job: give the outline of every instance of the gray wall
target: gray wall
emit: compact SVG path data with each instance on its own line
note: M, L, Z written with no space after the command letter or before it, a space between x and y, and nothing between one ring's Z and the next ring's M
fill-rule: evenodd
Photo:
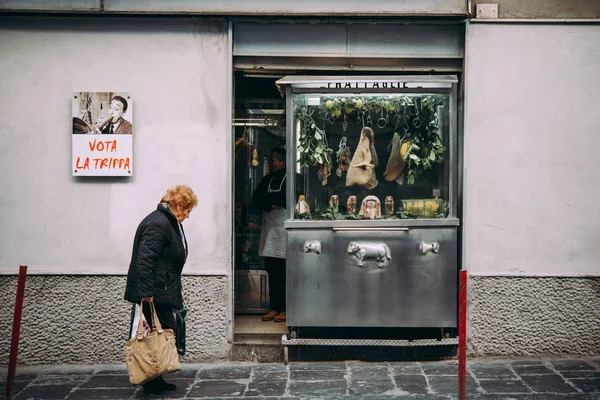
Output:
M502 24L473 24L468 27L466 74L466 123L464 144L465 162L465 176L464 265L471 273L485 275L600 275L600 248L597 244L600 237L600 209L593 204L600 195L600 158L597 153L600 146L600 114L598 110L597 96L600 91L600 25Z
M126 277L96 276L36 276L27 278L18 356L18 365L69 364L124 363L124 342L128 339L131 304L123 300ZM229 294L227 279L223 277L210 277L191 276L183 278L184 299L189 310L187 316L187 355L180 360L184 362L200 362L225 360L229 349L226 337L228 324L226 305ZM0 331L7 333L0 336L0 365L8 364L17 278L0 276L0 297L7 300L0 304Z
M226 275L231 267L231 170L230 48L226 21L209 19L41 17L0 17L0 91L5 95L0 97L1 168L0 217L3 235L0 244L0 273L16 273L19 264L29 265L29 273L59 273L126 274L135 227L156 205L168 187L181 183L190 185L199 194L199 205L184 224L191 250L184 273ZM71 96L75 91L122 91L131 93L134 106L134 176L130 178L71 178Z
M473 356L563 354L599 354L600 314L598 310L600 295L600 249L597 245L600 234L600 210L592 204L600 194L600 161L597 150L600 146L600 116L596 99L600 88L600 24L528 24L472 23L467 27L466 98L464 217L464 267L470 272L468 330L469 353Z

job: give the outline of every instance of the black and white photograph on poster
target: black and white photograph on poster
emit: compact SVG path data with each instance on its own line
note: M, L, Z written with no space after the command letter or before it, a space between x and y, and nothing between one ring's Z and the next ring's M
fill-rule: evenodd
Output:
M123 92L75 92L72 99L72 176L132 176L132 170L133 102L130 94Z

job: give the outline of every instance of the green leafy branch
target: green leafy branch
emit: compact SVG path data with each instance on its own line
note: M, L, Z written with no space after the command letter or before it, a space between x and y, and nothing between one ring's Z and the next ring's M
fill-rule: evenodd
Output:
M298 161L301 165L307 167L321 164L332 168L332 158L333 150L328 147L325 134L323 130L318 128L313 118L308 114L308 110L306 106L300 104L295 107L294 114L297 120L301 120L301 131L299 137L299 143L297 149L300 154Z

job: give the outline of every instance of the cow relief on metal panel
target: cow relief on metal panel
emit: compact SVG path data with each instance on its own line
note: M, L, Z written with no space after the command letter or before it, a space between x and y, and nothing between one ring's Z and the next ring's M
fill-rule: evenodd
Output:
M385 243L377 242L362 242L350 241L348 248L348 253L355 256L358 260L358 264L357 265L361 267L365 265L365 261L370 260L376 260L378 267L382 268L388 265L392 258L390 248Z
M314 240L310 241L305 241L303 247L303 252L309 254L320 255L321 253L322 246L320 241L318 240Z

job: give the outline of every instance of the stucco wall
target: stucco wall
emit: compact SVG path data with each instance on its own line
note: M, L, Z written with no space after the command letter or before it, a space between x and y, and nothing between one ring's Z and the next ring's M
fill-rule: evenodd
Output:
M127 278L110 276L33 276L27 277L18 358L18 364L67 364L124 363L124 347L128 334L131 305L122 299ZM225 361L229 348L227 341L227 328L228 322L226 306L228 300L227 279L223 277L188 276L183 279L185 305L189 310L187 316L187 354L180 360L186 362ZM12 332L13 312L17 281L16 277L0 277L0 297L7 300L0 303L0 332ZM0 335L0 363L7 366L9 357L11 334Z
M597 96L600 91L600 24L489 24L473 23L468 26L466 74L466 123L464 143L465 164L464 211L464 265L473 275L600 275L600 248L597 244L600 236L600 209L595 203L600 194L600 134L600 114L598 110Z
M184 224L190 248L185 273L228 274L231 263L231 186L230 153L231 146L230 55L227 22L223 20L154 18L18 17L1 16L0 21L0 145L0 179L3 188L0 192L0 273L15 273L19 265L29 265L29 273L66 273L121 274L126 272L135 228L141 219L155 208L166 188L181 183L189 184L199 195L199 205ZM133 123L134 176L130 178L71 178L71 96L76 91L121 91L130 93L134 104Z
M566 354L595 355L600 354L600 307L600 278L530 277L495 277L471 276L468 287L469 295L468 349L471 356L533 356Z

